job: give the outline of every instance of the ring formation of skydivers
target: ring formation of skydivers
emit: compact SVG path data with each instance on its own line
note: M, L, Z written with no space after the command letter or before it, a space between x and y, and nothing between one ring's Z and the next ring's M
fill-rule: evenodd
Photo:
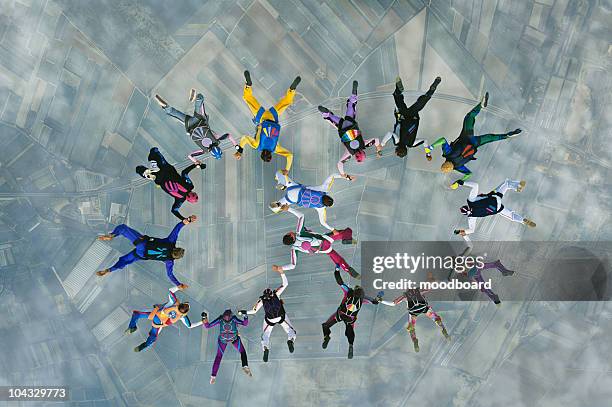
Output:
M503 206L502 199L508 190L522 192L526 182L507 179L490 193L481 194L478 183L467 181L473 174L465 165L474 159L479 146L517 136L521 129L499 134L474 135L475 119L482 108L487 108L489 93L465 116L459 136L449 144L445 137L430 143L425 139L417 138L421 110L425 108L442 80L437 76L426 92L410 106L405 103L401 78L397 78L393 95L395 104L393 129L381 139L364 137L357 122L358 82L353 80L351 95L347 98L344 118L337 115L324 106L317 106L323 118L334 126L345 149L337 164L338 173L332 174L319 186L304 185L288 177L294 154L280 144L281 126L279 117L293 102L301 77L297 76L275 106L264 109L253 94L253 83L249 71L245 71L243 98L249 109L255 128L254 136L244 135L237 142L228 132L220 135L210 127L203 94L191 88L188 99L195 104L192 116L177 110L159 95L154 97L165 113L183 124L187 133L198 149L186 156L192 163L180 172L166 160L157 147L151 148L148 158L149 166L136 166L136 174L151 181L174 199L171 211L180 221L166 238L149 237L121 223L110 233L97 237L106 242L118 236L126 237L136 248L122 256L110 267L97 272L97 276L104 276L140 260L156 260L165 262L168 279L173 283L167 302L145 310L135 310L125 332L131 334L137 330L137 320L147 318L151 323L151 329L145 342L135 347L133 351L140 352L154 344L163 328L180 321L190 329L201 326L207 329L219 326L216 356L213 363L210 382L214 384L227 345L231 344L240 353L243 372L252 377L245 348L238 329L239 325L248 326L248 315L254 315L263 308L264 314L261 342L264 363L269 360L271 332L276 324L286 331L288 351L293 354L297 332L286 313L282 295L289 284L285 272L296 268L298 253L327 254L335 268L334 277L344 294L338 309L322 324L323 341L322 348L326 349L331 338L331 326L343 321L349 346L348 359L353 358L354 328L362 304L381 304L395 306L406 301L408 313L407 329L417 353L419 349L415 328L417 315L424 314L435 322L446 339L451 340L441 318L431 307L419 289L409 289L393 301L383 300L383 291L374 298L367 297L362 286L348 286L341 277L342 270L357 280L361 276L332 246L337 240L346 245L357 244L349 227L341 229L327 224L327 209L333 207L335 201L329 194L335 179L355 180L355 176L345 173L344 164L353 157L358 164L366 161L366 149L374 145L377 158L381 157L384 146L392 140L397 157L404 158L410 149L421 146L427 160L431 161L435 147L441 147L444 160L440 171L446 173L456 170L464 175L450 185L451 190L462 186L471 188L467 203L459 209L467 218L468 228L453 231L468 241L475 228L477 218L499 214L512 221L534 228L536 223ZM183 258L185 250L176 245L181 228L198 220L195 215L183 216L180 211L184 202L197 203L199 198L188 174L195 168L206 169L201 159L207 155L221 160L223 153L221 143L227 139L235 149L234 156L239 161L246 145L258 151L263 162L270 162L274 153L286 158L285 168L275 174L278 189L284 193L282 198L268 205L274 213L288 212L297 217L296 229L285 234L281 242L290 248L290 263L284 266L272 265L272 270L280 274L282 284L276 289L266 288L250 310L239 310L236 315L229 308L211 322L206 311L201 312L201 321L192 324L188 317L189 303L179 301L176 291L188 289L174 276L174 261ZM470 281L483 282L482 270L495 269L505 276L514 274L498 260L464 271ZM305 227L303 213L295 208L312 208L317 211L320 225L329 231L321 235ZM481 288L482 292L496 305L500 304L499 296L489 289Z

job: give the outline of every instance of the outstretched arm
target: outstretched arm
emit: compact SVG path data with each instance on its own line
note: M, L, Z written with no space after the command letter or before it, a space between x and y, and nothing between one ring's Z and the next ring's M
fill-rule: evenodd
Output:
M394 144L397 143L397 136L395 133L391 132L387 132L383 139L381 143L381 146L384 147L389 140L393 139Z
M331 188L333 184L335 179L339 179L344 178L344 177L337 173L334 173L329 176L324 182L324 183L318 186L308 187L311 189L317 191L328 192Z
M171 211L173 215L182 221L182 220L186 219L179 211L182 205L185 201L185 198L175 198L175 200L172 206Z
M338 267L336 267L334 273L334 277L337 283L345 294L348 292L349 288L343 281L341 276L340 273L340 268Z
M472 172L464 165L463 164L462 166L455 168L455 170L465 175L461 178L461 181L465 181L469 179L472 175Z
M178 301L177 297L175 293L179 290L179 287L178 286L174 286L169 289L168 303L167 301L166 306L171 306L177 302Z
M293 159L293 153L280 145L280 143L278 143L274 152L277 154L282 156L286 158L286 163L285 170L288 171L290 170L292 165Z
M247 310L247 315L252 315L256 314L263 305L263 303L260 298L260 300L258 300L250 310Z
M351 155L350 153L347 149L338 162L337 165L338 170L341 175L342 176L346 177L346 173L344 171L344 163L346 163L349 159L350 161Z
M168 242L175 243L176 243L177 240L180 232L183 227L185 226L185 222L181 221L182 222L177 223L171 232L164 240ZM182 219L186 219L188 218L184 218Z
M203 324L206 329L211 328L216 326L220 324L221 318L222 317L217 317L215 320L209 323L207 318L204 318L203 320Z
M247 327L249 322L248 317L249 316L245 314L244 317L244 319L242 320L235 316L233 317L235 320L237 324Z
M471 202L472 201L477 198L479 191L479 184L475 182L464 182L462 181L458 184L471 188L468 198Z
M181 177L188 180L190 184L191 182L191 181L188 176L189 172L190 172L199 165L195 163L193 163L184 169L181 173Z
M177 286L177 287L182 285L175 276L173 272L174 260L166 260L165 262L167 274L167 276L171 282Z
M331 231L332 231L336 230L328 224L326 218L327 220L326 213L326 208L324 207L322 208L315 208L318 214L320 223L322 226Z
M191 323L191 322L187 315L186 315L181 318L181 321L187 328L192 329L201 326L203 323L203 321L199 321L196 323Z
M280 297L281 295L287 287L288 285L288 280L285 274L281 272L280 275L282 280L282 284L275 290L277 296Z
M193 162L195 164L197 164L199 162L197 158L195 157L200 157L205 154L205 151L203 150L197 150L187 155L187 158Z
M246 135L241 137L239 144L239 148L238 152L242 152L243 148L248 145L250 147L254 149L257 149L258 145L258 140L255 138L251 136Z

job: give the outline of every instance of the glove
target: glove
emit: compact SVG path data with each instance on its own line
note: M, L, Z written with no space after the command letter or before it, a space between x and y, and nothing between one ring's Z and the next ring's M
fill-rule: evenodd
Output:
M456 235L458 235L460 232L460 230L457 230L457 229L452 232Z
M464 185L464 181L460 179L461 180L457 180L456 182L457 184L462 186Z
M238 313L239 316L247 315L247 310L239 310Z
M204 310L201 314L202 319L207 319L208 317L207 313L206 313Z

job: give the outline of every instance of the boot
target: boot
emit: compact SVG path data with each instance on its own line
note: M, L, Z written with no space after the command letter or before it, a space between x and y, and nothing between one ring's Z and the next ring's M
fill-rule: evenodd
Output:
M101 277L106 275L106 274L110 273L110 269L103 269L105 270L98 271L97 270L96 275Z
M291 84L289 88L291 90L295 90L300 82L301 82L301 77L299 76L297 76Z
M189 100L190 102L194 102L196 97L196 89L191 87L189 95Z
M243 366L242 369L245 374L250 377L252 377L252 373L249 367L250 366Z
M244 71L245 82L247 86L252 86L252 82L250 74L251 73L247 70Z
M114 237L114 235L110 233L108 234L107 234L99 236L98 237L97 239L103 241L109 241L113 239Z
M489 94L490 93L486 92L483 99L482 103L482 107L487 107L488 104Z
M353 344L349 344L348 353L348 359L352 359L353 357Z
M402 93L404 90L403 84L401 78L398 76L395 83L396 89L399 93Z
M269 350L268 348L264 348L263 358L263 362L268 362L269 354Z
M441 81L441 77L437 76L434 81L430 87L429 90L430 93L436 92L434 91L438 88L437 87Z
M522 192L526 185L526 181L522 180L521 180L517 189L517 192Z
M357 95L358 81L354 80L352 84L352 95Z
M359 277L360 279L360 273L357 272L354 268L350 267L349 266L348 273L351 277L358 279Z
M323 106L319 105L318 108L318 110L322 113L331 113L329 109L328 109Z
M288 340L287 343L288 348L290 353L293 353L294 351L294 339L290 340Z
M168 104L160 95L156 94L155 97L156 102L159 104L162 109L164 109L168 107L169 106Z
M511 137L521 133L522 131L522 129L518 128L514 130L508 133L507 132L508 137Z
M210 379L210 383L211 385L215 383L216 379L216 376L211 376Z
M446 340L451 340L451 338L446 329L443 325L442 328L442 333Z
M134 333L137 329L136 325L135 327L129 327L123 332L127 335Z
M324 340L322 344L322 348L325 349L326 349L330 340L330 336L326 336L325 335Z
M144 348L145 350L146 344L146 343L141 343L141 344L134 348L134 352L141 352Z
M412 340L415 352L419 352L419 347L418 340L415 336L413 339L412 337Z
M536 223L533 221L529 219L525 218L523 221L523 223L527 226L532 228L536 227Z

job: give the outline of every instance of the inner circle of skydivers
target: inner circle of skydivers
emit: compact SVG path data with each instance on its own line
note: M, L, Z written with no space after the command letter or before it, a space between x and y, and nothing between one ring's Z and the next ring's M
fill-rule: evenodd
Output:
M252 376L245 349L237 325L248 326L248 316L265 309L261 340L264 363L269 360L271 332L278 324L286 331L288 351L293 354L297 332L287 315L281 296L289 284L285 272L296 268L298 253L327 254L335 266L334 277L344 294L339 307L322 325L323 335L322 348L326 349L331 338L331 326L343 321L349 346L348 359L353 358L354 328L362 304L384 304L392 307L406 300L408 315L408 330L416 352L420 350L415 329L417 315L424 314L438 325L446 339L451 340L441 318L431 307L419 289L407 290L393 301L383 300L383 291L374 298L367 297L362 286L351 287L342 280L341 270L359 280L361 275L332 247L335 241L351 246L357 243L350 228L338 229L327 224L327 209L335 204L330 191L335 179L342 178L353 181L356 176L345 173L344 164L353 157L358 164L366 161L366 149L374 145L377 158L381 157L383 147L392 140L397 157L406 157L409 149L422 146L426 159L431 162L434 147L441 147L444 161L440 169L444 173L458 171L464 175L450 185L451 190L463 186L472 188L466 204L459 209L467 217L468 228L453 231L468 241L475 229L476 219L497 214L533 228L535 223L504 207L501 201L507 190L522 192L527 183L508 179L488 194L479 194L479 184L467 181L473 174L465 165L474 159L479 146L509 138L521 133L521 128L502 134L474 135L475 119L482 108L487 108L489 93L465 116L459 137L449 144L443 136L430 145L427 140L417 138L421 111L431 99L441 81L440 77L435 78L428 90L409 106L405 103L401 78L397 77L393 94L395 105L393 130L387 133L381 141L377 138L364 139L357 120L358 82L353 80L351 95L347 98L344 118L338 116L324 106L317 106L323 118L335 127L345 150L337 164L338 173L330 175L320 186L310 186L298 183L289 177L294 154L279 143L281 128L279 117L292 103L301 77L297 76L279 101L273 107L263 108L253 94L251 74L246 70L243 98L249 109L255 128L254 136L243 135L238 143L228 132L220 135L210 127L202 94L191 88L188 99L195 104L193 114L189 115L173 107L158 94L155 99L165 113L183 124L186 132L198 149L186 156L192 163L180 172L166 160L157 147L151 148L148 158L149 166L138 166L135 171L142 177L151 181L174 199L170 212L181 220L166 238L149 237L121 223L106 235L98 236L100 240L109 241L118 236L126 237L135 246L134 250L120 257L113 266L97 272L97 276L104 276L139 260L157 260L165 263L168 278L174 285L169 291L168 301L146 310L135 310L125 333L130 334L137 330L137 321L145 318L152 322L147 340L133 349L138 353L154 344L162 329L180 321L190 329L202 326L207 329L219 326L216 356L213 363L210 382L214 384L226 346L231 343L240 354L244 374ZM279 273L282 283L277 289L266 288L251 310L240 310L237 317L229 308L210 323L206 312L202 312L200 321L192 324L188 317L189 302L179 302L176 292L189 287L176 278L173 272L175 261L184 257L184 249L175 246L181 229L197 220L196 215L184 216L179 212L184 202L197 203L199 199L189 175L194 168L206 169L201 159L207 154L221 160L223 153L220 143L227 139L235 149L234 157L239 160L247 146L258 151L263 162L270 162L274 153L286 158L285 168L276 172L277 189L283 191L283 197L268 206L274 213L288 212L297 217L296 230L283 235L282 243L290 248L290 263L283 266L273 265L272 270ZM498 260L466 271L467 279L484 282L481 271L495 268L505 276L514 274ZM316 209L321 226L330 231L322 235L305 227L303 214L294 207ZM498 306L501 302L498 295L489 289L482 288L483 292Z

